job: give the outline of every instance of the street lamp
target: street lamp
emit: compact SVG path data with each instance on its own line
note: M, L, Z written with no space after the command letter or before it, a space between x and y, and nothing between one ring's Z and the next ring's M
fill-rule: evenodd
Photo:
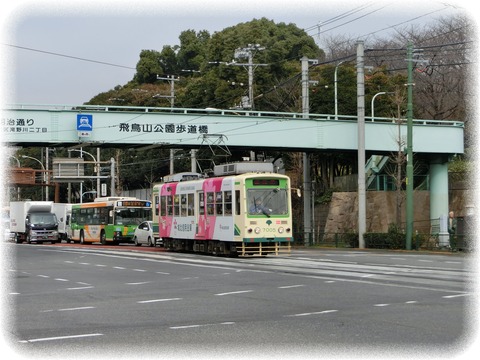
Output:
M68 149L68 152L75 151L80 152L80 157L83 158L83 155L84 153L90 156L93 160L95 164L95 170L97 177L97 188L96 193L99 194L100 194L100 177L99 179L100 164L98 163L96 158L90 153L81 149L80 150L76 149ZM80 191L82 191L83 184L82 182L80 183L81 189ZM83 194L82 196L81 194L81 200L80 202L82 203Z
M380 93L376 93L372 98L371 103L371 121L373 122L375 120L374 117L374 102L375 98L379 95L388 94L392 94L392 92L378 92Z
M45 171L45 167L41 161L39 159L25 155L21 155L21 157L25 159L26 158L36 161L40 164L43 171L43 181L45 184L45 177L46 175ZM46 191L46 200L48 200L47 196L48 196ZM42 200L43 198L43 190L42 192Z
M346 61L341 61L335 66L334 77L334 100L335 116L335 120L338 120L338 109L337 84L337 72L338 68L341 64L345 62Z

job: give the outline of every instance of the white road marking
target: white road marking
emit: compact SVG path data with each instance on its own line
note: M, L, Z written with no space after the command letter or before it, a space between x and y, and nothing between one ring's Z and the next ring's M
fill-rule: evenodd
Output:
M283 286L277 287L280 289L285 289L294 288L306 286L301 284L299 285L295 285Z
M69 308L59 309L55 309L43 310L39 312L44 313L59 311L57 312L71 311L84 310L93 309L96 307L92 307L91 306L87 307L83 307Z
M50 276L42 275L37 275L38 277L45 278L50 278Z
M460 297L466 296L470 296L472 294L463 293L465 294L461 294L451 295L441 297L443 298L447 298L445 299Z
M85 307L81 307L71 308L58 309L58 311L62 312L63 311L75 311L80 310L95 309L95 307L89 306Z
M405 302L405 304L414 304L419 302L417 301L409 301Z
M253 290L242 290L244 291L240 291L230 292L214 294L216 296L221 296L237 294L253 292Z
M126 283L126 285L141 285L151 283L151 281L145 281L143 282L136 282Z
M127 268L123 267L116 266L112 268L116 269L120 269L123 270Z
M170 273L166 272L156 272L157 274L170 275Z
M132 271L142 272L146 272L146 270L142 269L132 269Z
M309 316L313 315L324 314L338 312L338 310L326 310L318 312L302 313L290 315L285 315L288 317L294 317Z
M389 304L374 304L374 306L379 307L385 307L391 305Z
M36 339L22 340L18 342L22 343L30 343L48 341L62 340L79 338L90 337L103 336L103 334L98 333L95 333L91 334L74 335L66 336L55 337L45 338L38 338Z
M61 278L56 278L53 280L59 281L66 282L70 281L69 280Z
M182 298L169 298L167 299L156 299L140 301L138 301L136 302L140 304L149 303L160 302L175 301L182 300Z
M94 288L94 286L83 286L81 287L77 287L67 288L67 290L81 290Z
M180 326L174 326L169 328L173 330L184 329L195 328L208 326L223 325L231 325L236 323L234 322L221 322L223 323L213 324L196 324Z

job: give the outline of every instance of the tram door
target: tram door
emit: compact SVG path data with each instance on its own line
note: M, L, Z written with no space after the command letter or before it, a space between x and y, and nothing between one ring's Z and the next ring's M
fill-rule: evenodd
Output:
M205 197L205 193L201 190L196 193L197 199L196 203L198 207L196 212L196 232L195 237L198 239L204 239L206 235L206 212L205 210L206 206Z

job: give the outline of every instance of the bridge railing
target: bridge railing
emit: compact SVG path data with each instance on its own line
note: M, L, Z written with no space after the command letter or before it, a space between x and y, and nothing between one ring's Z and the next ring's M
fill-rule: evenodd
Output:
M238 116L253 117L276 118L283 118L287 120L297 119L319 121L342 121L357 122L357 115L351 115L317 114L311 112L306 119L304 113L265 111L258 111L239 109L227 109L207 108L203 109L193 108L151 107L108 105L66 105L44 104L6 104L2 106L4 110L72 111L105 112L136 112L157 113L191 115L226 116ZM464 122L456 120L443 120L413 119L414 125L434 125L464 127ZM375 123L397 123L399 119L391 117L372 117L366 116L364 121ZM400 119L401 125L406 123L406 118Z

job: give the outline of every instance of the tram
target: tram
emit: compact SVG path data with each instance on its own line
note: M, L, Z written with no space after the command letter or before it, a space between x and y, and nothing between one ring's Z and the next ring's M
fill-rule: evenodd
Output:
M181 251L190 251L218 255L245 256L264 256L270 254L290 253L293 240L292 227L291 194L290 180L288 176L273 172L273 163L241 162L215 166L213 177L206 177L197 173L182 173L166 176L161 183L155 184L152 191L153 215L153 229L163 241L164 245L167 249Z

